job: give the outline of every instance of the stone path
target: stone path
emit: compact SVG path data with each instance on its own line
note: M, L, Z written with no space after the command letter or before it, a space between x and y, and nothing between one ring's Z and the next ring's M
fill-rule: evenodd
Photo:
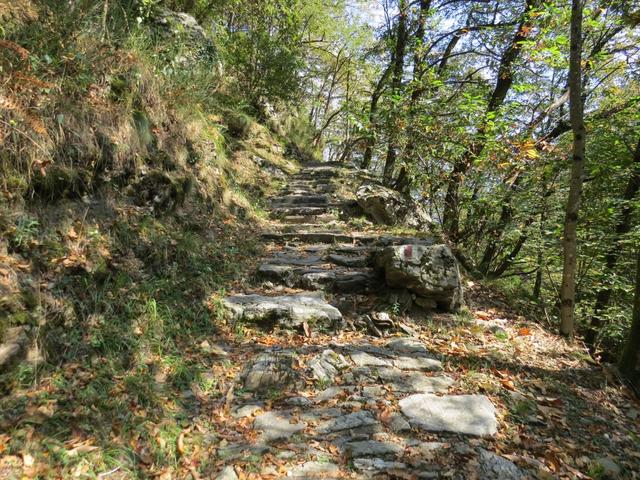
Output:
M452 308L460 301L459 280L438 263L443 256L435 240L350 231L340 213L354 210L353 202L336 194L339 183L357 174L333 164L311 164L292 177L281 195L270 200L274 230L264 234L271 254L257 266L255 293L232 295L223 300L233 322L250 322L263 329L295 330L304 335L334 331L333 340L323 345L312 342L298 347L283 345L259 348L246 361L235 387L238 394L230 398L230 416L252 430L251 441L227 444L217 452L224 465L218 479L238 479L234 466L254 459L261 478L417 478L499 478L523 478L515 465L491 452L491 438L500 430L494 406L485 395L456 395L457 381L443 372L443 358L434 358L417 336L398 336L395 329L384 330L386 324L393 325L392 318L375 303L389 301L389 294L412 301L414 306ZM375 263L378 258L396 255L417 251L422 247L439 255L430 261L439 273L427 288L424 282L414 289L411 285L422 278L419 269L404 278ZM361 333L343 342L340 331L359 326L379 331L385 338ZM264 467L263 458L275 459L280 468Z

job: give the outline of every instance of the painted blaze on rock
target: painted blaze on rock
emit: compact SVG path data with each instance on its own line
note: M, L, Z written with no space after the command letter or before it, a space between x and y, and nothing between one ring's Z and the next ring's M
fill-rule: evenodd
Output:
M448 246L443 244L430 246L426 245L408 244L386 247L376 256L376 264L384 273L387 285L394 288L404 288L417 295L416 304L424 307L439 308L448 311L457 311L462 304L462 285L457 261Z

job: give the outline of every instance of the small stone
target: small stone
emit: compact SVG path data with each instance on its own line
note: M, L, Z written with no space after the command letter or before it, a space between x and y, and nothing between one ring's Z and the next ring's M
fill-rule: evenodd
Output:
M306 407L311 406L313 402L307 398L302 396L295 396L297 397L292 397L288 398L285 402L287 405L299 407Z
M411 371L405 371L395 368L381 369L378 373L381 380L396 392L409 393L446 393L455 382L451 377L445 376L427 376L419 372Z
M487 397L482 395L449 395L441 397L430 394L417 394L402 399L399 403L402 413L407 417L412 425L427 431L446 431L457 433L481 436L488 436L496 434L498 426L495 407Z
M402 338L393 339L387 343L387 347L396 352L401 353L412 353L410 354L421 353L426 354L427 350L423 343L417 338L413 338L401 337Z
M318 427L318 432L323 433L331 433L345 430L349 430L367 426L380 425L370 412L366 411L359 411L336 418L323 423L323 424Z
M376 357L365 352L361 352L350 353L350 357L357 367L378 366L390 366L390 364L387 360Z
M388 424L390 429L395 432L402 432L406 431L411 430L411 426L400 413L396 412L391 414L390 420Z
M238 480L238 477L233 467L231 466L226 466L222 471L216 478L216 480Z
M395 456L399 454L403 451L402 447L393 443L370 440L366 441L352 442L345 444L345 450L349 453L352 458L366 457L371 456L378 457Z
M426 357L400 357L393 360L393 365L397 368L404 370L433 371L442 369L442 363L438 360Z
M262 406L254 404L250 404L239 407L232 412L232 417L238 419L252 416L253 414L262 409Z
M321 355L317 356L310 360L308 365L311 370L313 377L317 380L325 382L332 382L339 373L342 370L348 367L349 365L343 356L329 349L323 351Z
M375 386L367 386L363 387L362 391L362 395L365 397L370 398L376 398L381 397L385 395L386 391L382 386L378 385L373 385Z
M293 478L312 479L329 478L332 476L338 476L339 472L339 466L333 463L329 462L310 461L295 467L287 473L287 476Z
M270 449L267 445L261 444L252 445L246 444L228 444L230 445L220 446L217 451L217 456L223 460L234 460L240 458L245 458L251 455L255 455L259 456L267 453Z
M248 391L267 391L270 389L275 389L280 390L294 383L296 377L293 368L293 355L289 352L279 352L275 353L265 353L258 356L248 367L244 374L244 388Z
M306 411L300 413L300 420L307 422L316 422L338 417L342 415L342 410L335 408L316 408Z
M353 461L353 465L356 470L370 473L383 472L389 470L401 470L406 469L406 464L395 461L389 461L378 458L358 458Z
M479 471L479 476L481 480L492 480L496 479L507 480L521 480L525 478L522 472L514 463L509 460L484 449L480 449L480 456L479 460L480 464Z
M262 431L261 442L266 443L270 443L282 440L288 439L293 435L305 429L307 424L303 422L293 424L289 422L290 415L282 413L278 413L271 411L257 416L253 426L254 430Z
M334 398L346 394L345 389L338 387L329 387L318 394L314 399L316 403L321 403L330 400Z

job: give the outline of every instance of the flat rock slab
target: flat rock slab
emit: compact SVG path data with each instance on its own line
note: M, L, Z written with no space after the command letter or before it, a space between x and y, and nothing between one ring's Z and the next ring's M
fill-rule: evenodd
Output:
M400 357L393 360L393 365L397 368L404 370L433 371L442 369L442 363L438 360L427 357Z
M372 457L380 457L397 456L403 451L403 447L394 443L371 440L364 441L358 441L345 444L345 450L351 458Z
M307 424L303 422L295 423L290 423L290 415L286 413L279 413L271 411L259 415L255 418L253 426L254 430L263 432L259 440L263 443L271 443L288 439L293 435L300 432L306 428Z
M427 349L425 345L417 338L406 337L402 337L391 340L387 344L387 348L393 351L398 353L409 354L427 354Z
M497 423L495 407L485 395L449 395L440 397L432 394L417 394L402 399L399 403L402 412L413 426L428 431L445 431L454 433L481 436L493 436L497 431Z
M506 480L522 480L525 478L521 470L511 461L494 453L484 449L480 449L479 461L480 465L479 472L479 478L482 480L491 480L495 479Z
M368 366L381 367L388 367L392 365L388 360L381 358L375 356L368 353L362 351L358 351L350 354L351 359L357 367L364 367Z
M451 377L445 376L427 376L420 372L402 370L395 368L385 368L378 371L379 378L396 392L407 393L446 393L455 382Z
M328 382L332 382L338 374L349 366L344 357L330 349L326 349L321 354L316 356L309 361L308 366L310 369L313 377L317 380Z
M379 423L369 411L359 411L332 419L325 422L320 425L317 430L321 433L333 433L348 430L359 429L363 427L367 427L379 425Z
M294 384L296 379L293 367L293 355L289 352L266 352L257 356L248 366L243 374L244 390L255 392L260 391L267 392L274 389L281 390L290 387Z
M241 295L226 297L223 301L225 307L235 321L262 322L276 323L282 326L292 328L299 327L305 322L315 324L332 325L343 319L340 311L326 302L321 294L310 293L306 294L270 297L257 295Z
M372 474L380 472L385 472L391 470L404 470L407 466L403 463L395 461L389 461L379 458L358 458L353 461L353 466L356 470L361 471L367 474Z
M339 466L333 463L327 462L310 461L295 467L286 474L291 478L310 479L326 479L337 478L339 474Z

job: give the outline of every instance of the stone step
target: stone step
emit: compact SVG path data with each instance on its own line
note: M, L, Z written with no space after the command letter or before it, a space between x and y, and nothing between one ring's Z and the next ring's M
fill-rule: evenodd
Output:
M304 267L293 265L287 265L266 263L261 265L258 270L258 276L263 279L279 283L286 286L311 290L321 290L338 293L370 293L379 290L383 284L383 278L371 268L365 268L358 270L354 270L331 268L324 268L320 265L310 267Z
M284 189L280 194L284 196L293 195L303 196L305 195L328 194L335 192L335 187L327 185L321 186L300 186L288 187Z
M223 299L223 305L233 321L252 322L269 326L279 325L288 328L295 328L300 327L305 323L327 327L333 327L342 320L342 315L338 309L326 302L321 291L301 294L280 296L242 295L229 296Z
M347 242L352 243L369 244L378 241L379 237L375 235L359 234L361 235L348 234L340 232L324 231L300 231L298 232L273 232L263 233L262 237L267 240L271 240L282 243L296 241L310 243L343 243Z
M329 197L321 194L314 194L310 195L286 195L270 198L270 204L275 207L292 206L307 206L311 205L316 206L323 206L329 204Z
M291 224L296 225L312 223L318 224L319 223L329 223L337 220L336 216L332 214L321 214L319 215L291 215L285 216L280 218L280 222L284 224Z
M291 179L295 181L303 180L304 181L314 181L322 179L326 180L335 178L339 175L334 171L324 171L320 170L318 171L304 171L297 174L292 175Z
M333 220L320 223L274 223L273 226L275 230L287 233L299 231L306 231L328 230L340 232L343 231L347 227L343 223L337 220Z
M277 218L295 216L317 216L327 214L330 210L329 206L301 206L299 207L283 207L271 208L270 211L273 218Z

